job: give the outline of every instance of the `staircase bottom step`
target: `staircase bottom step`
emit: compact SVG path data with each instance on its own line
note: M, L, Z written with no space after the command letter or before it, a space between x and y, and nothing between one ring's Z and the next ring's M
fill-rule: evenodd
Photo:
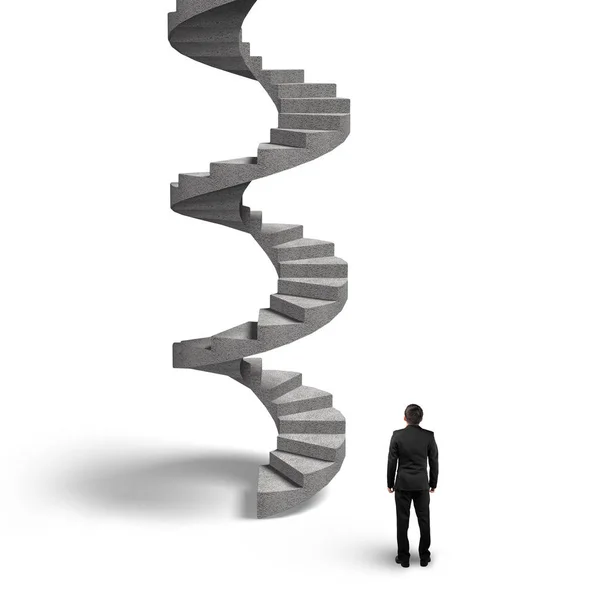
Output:
M270 452L270 465L290 480L308 490L313 494L317 492L327 485L333 478L339 470L343 461L334 462L321 460L278 450Z
M282 475L269 465L262 465L259 467L258 480L257 509L257 518L264 518L269 517L289 509L306 500L310 494L307 490L293 483Z

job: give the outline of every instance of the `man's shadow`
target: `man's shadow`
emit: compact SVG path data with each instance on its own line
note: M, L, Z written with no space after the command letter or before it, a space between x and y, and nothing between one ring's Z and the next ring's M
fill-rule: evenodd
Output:
M145 455L139 452L122 452L118 454L94 454L82 458L63 473L55 484L55 489L62 498L82 504L97 510L160 518L203 518L226 517L256 519L256 497L258 466L264 463L264 457L258 454L229 452L210 452L193 454ZM283 517L306 511L322 501L324 495L322 491L314 497L294 508L279 514ZM224 501L231 500L230 489L234 489L237 499L233 515L224 513L230 506Z

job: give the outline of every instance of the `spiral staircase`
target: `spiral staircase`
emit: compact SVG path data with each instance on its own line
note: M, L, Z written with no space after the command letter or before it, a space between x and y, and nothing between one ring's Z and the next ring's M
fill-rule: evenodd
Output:
M342 310L347 298L347 262L335 256L332 242L303 237L303 226L292 224L263 223L261 212L243 206L242 196L250 182L310 161L330 151L343 142L350 131L350 101L336 96L335 83L305 83L303 70L267 70L262 68L262 58L250 55L250 45L242 41L241 25L256 0L177 0L177 11L169 14L169 41L176 50L198 62L258 81L270 96L279 113L278 127L270 130L270 142L259 144L256 156L213 162L208 172L181 174L177 183L171 184L171 206L174 211L183 215L234 228L251 234L271 260L278 274L278 292L271 295L269 307L260 309L257 321L247 322L209 337L174 343L174 367L195 369L229 376L252 390L269 411L278 429L277 449L271 452L269 464L259 467L257 506L257 517L268 517L288 509L308 499L329 483L339 470L345 455L345 418L332 405L332 394L303 384L301 373L262 369L262 359L248 357L284 345L309 334L326 324Z

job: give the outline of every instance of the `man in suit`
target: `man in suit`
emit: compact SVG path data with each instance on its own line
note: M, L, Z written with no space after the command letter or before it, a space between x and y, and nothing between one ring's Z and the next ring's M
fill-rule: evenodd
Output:
M417 404L410 404L405 410L406 427L393 432L389 450L387 472L387 485L389 493L395 493L397 524L397 532L398 554L395 561L405 567L409 567L409 551L408 530L411 500L414 504L420 530L419 556L421 566L426 567L430 561L430 530L429 515L430 493L434 492L437 486L438 474L438 450L433 432L419 427L423 417L423 410ZM428 459L430 472L428 478L427 467Z

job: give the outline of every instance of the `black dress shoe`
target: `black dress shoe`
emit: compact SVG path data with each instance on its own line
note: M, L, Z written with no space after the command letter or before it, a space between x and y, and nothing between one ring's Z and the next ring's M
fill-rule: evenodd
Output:
M407 568L409 567L409 561L401 561L398 556L396 556L395 561L396 563L401 565L402 567Z
M431 558L427 558L425 559L420 559L420 563L421 567L427 567L429 563L430 561L431 563Z

